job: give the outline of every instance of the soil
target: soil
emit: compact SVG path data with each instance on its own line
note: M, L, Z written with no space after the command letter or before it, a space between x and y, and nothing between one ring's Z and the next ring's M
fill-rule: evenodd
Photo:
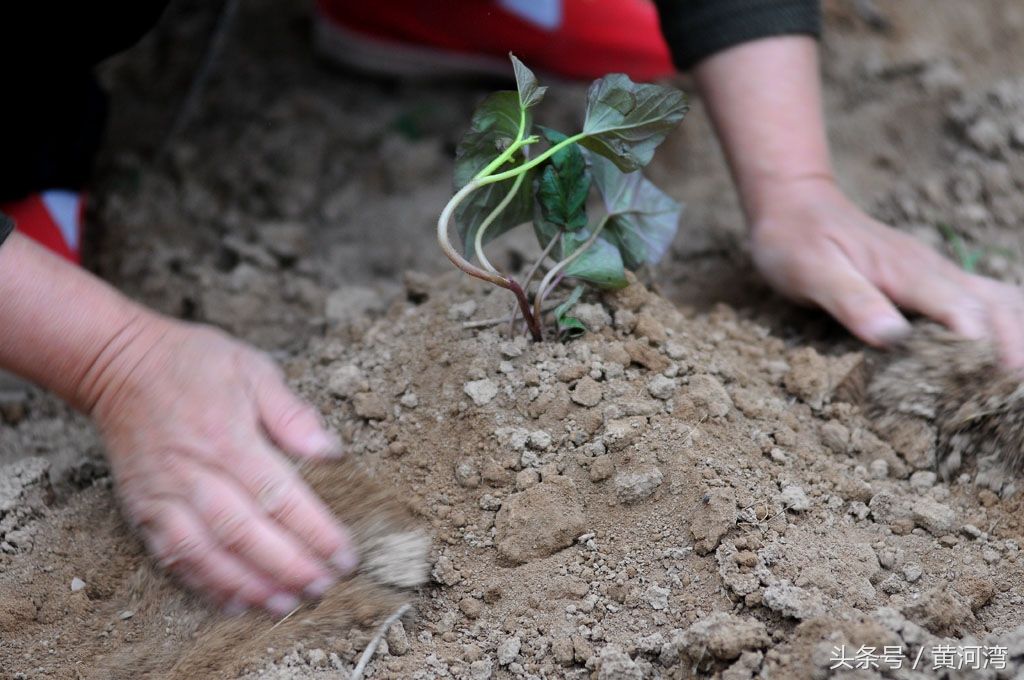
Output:
M346 442L351 460L304 471L376 558L359 576L281 622L256 614L225 620L157 571L120 517L98 438L86 421L40 390L0 387L0 678L347 678L382 620L408 602L413 606L388 632L365 676L382 678L638 678L1017 677L1024 665L1021 497L1016 483L1021 436L1018 384L995 375L988 349L964 344L925 324L906 347L890 355L866 352L823 315L796 308L770 294L751 269L729 181L700 105L658 155L651 176L690 208L667 263L618 294L589 297L579 313L591 332L569 343L510 340L503 325L467 329L466 322L508 315L508 296L450 273L433 243L432 224L448 196L453 146L474 103L492 85L389 82L336 71L316 62L308 42L308 7L263 0L243 4L200 105L177 138L163 140L215 14L203 3L176 2L156 33L103 69L116 115L93 195L94 267L126 292L165 312L218 325L273 353ZM1024 82L1009 77L1024 64L1024 9L1015 1L916 0L882 5L884 27L855 11L865 3L829 1L824 57L830 123L842 182L873 213L955 255L941 225L953 225L978 270L1007 281L1023 283ZM969 673L933 669L942 645L1007 647L1006 670ZM829 670L843 645L849 656L862 647L901 646L902 669ZM565 84L545 105L549 123L567 128L581 110L582 86ZM494 246L494 259L515 270L535 252L526 237Z

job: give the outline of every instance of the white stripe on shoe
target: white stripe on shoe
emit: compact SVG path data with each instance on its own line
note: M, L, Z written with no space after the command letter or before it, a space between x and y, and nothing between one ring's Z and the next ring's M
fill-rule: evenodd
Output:
M81 198L79 193L74 191L58 189L45 191L40 194L41 199L49 212L52 219L59 229L69 249L73 252L78 252L80 244L80 204Z
M554 31L561 27L563 19L563 0L498 0L498 4L507 11L547 31Z

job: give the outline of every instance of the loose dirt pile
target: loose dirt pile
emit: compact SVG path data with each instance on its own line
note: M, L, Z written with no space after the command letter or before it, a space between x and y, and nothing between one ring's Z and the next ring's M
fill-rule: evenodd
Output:
M373 670L385 677L648 677L677 677L722 671L724 677L826 677L837 647L902 645L908 661L969 636L988 645L1012 643L1011 653L1024 654L1024 629L1017 630L1022 599L1016 503L972 484L966 472L954 485L938 481L920 438L889 443L850 400L863 355L825 356L810 348L793 348L724 307L708 315L686 316L638 284L579 310L591 333L569 344L510 341L494 330L464 330L464 320L507 314L509 299L450 276L425 291L419 277L410 277L408 295L422 303L397 300L380 320L364 328L339 327L286 366L298 387L320 405L355 457L395 488L434 536L432 583L413 600L417 611L393 632ZM34 551L17 551L2 575L8 595L5 645L32 670L50 648L83 655L77 667L84 677L130 677L142 668L174 668L166 678L261 669L262 677L301 677L323 668L344 671L359 656L375 621L396 608L403 598L374 590L372 572L280 625L257 616L220 623L149 570L111 512L108 489L96 485L54 512L45 509L45 466L33 458L18 464L18 508L38 508ZM343 518L357 491L326 469L314 478ZM76 545L88 537L91 554L52 554L48 570L39 568L44 546ZM73 633L57 623L70 615L79 621Z
M302 7L262 0L246 4L200 114L160 168L147 166L145 145L115 147L105 161L93 222L106 228L97 259L101 270L129 292L166 312L219 324L279 356L293 384L320 407L359 464L306 470L342 516L357 525L371 566L357 579L279 623L255 614L226 622L154 571L119 515L97 439L88 424L43 393L0 386L0 676L16 678L347 678L381 621L407 601L414 608L389 630L366 676L402 678L826 678L838 649L900 647L901 670L880 666L857 677L1016 677L1024 658L1021 497L992 454L1018 451L1017 385L994 378L990 355L923 330L902 354L868 356L821 318L793 311L752 284L724 171L699 110L667 145L653 178L691 206L688 220L660 277L665 298L638 285L578 309L590 333L568 344L508 340L504 324L468 330L463 323L508 315L510 299L452 275L401 275L404 269L439 271L430 226L449 191L451 150L479 90L381 83L313 68ZM827 3L830 35L824 49L840 174L877 214L949 251L948 224L979 271L1022 282L1021 179L1024 175L1024 83L994 78L1023 62L1024 15L1017 2L961 3L927 1L891 8L889 33L877 33L840 1ZM116 94L113 139L160 126L166 103L138 83L167 83L164 73L204 33L209 11L183 1L172 25L105 73ZM1006 647L1006 670L956 675L931 669L944 645ZM355 492L343 481L363 468L409 507L391 507L385 533L350 509L372 491L366 482ZM410 592L421 570L397 571L371 557L425 549L421 531L430 533L429 583ZM515 242L494 258L514 268L531 254ZM552 115L576 118L580 105L571 88Z

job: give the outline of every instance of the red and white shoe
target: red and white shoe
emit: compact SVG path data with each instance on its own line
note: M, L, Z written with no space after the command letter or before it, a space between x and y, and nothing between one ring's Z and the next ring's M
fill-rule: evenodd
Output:
M315 35L317 47L323 55L348 67L377 74L404 76L441 76L509 73L507 54L510 50L537 72L589 80L613 72L622 72L641 82L668 75L675 71L661 32L656 8L651 0L377 0L373 2L354 2L350 0L317 0Z
M12 218L18 232L36 241L58 255L76 264L81 264L81 249L84 209L84 200L79 192L59 189L33 194L23 199L7 203L0 203L0 211Z

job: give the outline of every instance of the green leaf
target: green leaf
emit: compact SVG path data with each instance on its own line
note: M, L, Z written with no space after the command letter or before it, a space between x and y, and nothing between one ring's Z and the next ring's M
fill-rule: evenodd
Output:
M624 172L636 170L647 165L653 156L654 150L684 117L688 109L685 95L679 90L651 84L636 84L624 74L611 74L593 83L588 92L588 100L583 131L587 136L580 142L589 149L613 161Z
M549 164L545 166L538 186L537 197L541 207L543 219L552 225L561 226L568 230L575 230L584 227L587 223L585 207L590 188L590 178L586 171L586 162L582 152L577 144L572 144L553 154ZM544 135L553 143L559 143L565 136L555 131L542 128Z
M587 330L586 326L577 318L569 316L564 316L557 322L559 337L566 339L573 339L585 334Z
M519 94L513 91L503 91L491 95L482 102L473 115L471 126L457 146L454 176L456 188L462 188L486 166L513 143L519 134L520 111ZM498 204L504 199L514 183L514 178L500 182L489 184L476 191L458 207L455 213L456 226L467 255L472 253L477 229ZM512 228L530 220L533 215L532 187L534 174L532 170L524 179L511 202L486 231L482 242L488 242ZM520 152L513 155L506 170L521 164L526 160L524 154ZM528 112L526 118L526 133L532 124Z
M541 247L546 248L552 239L558 235L560 230L558 226L546 221L539 203L535 203L533 214L533 226L535 235ZM560 245L556 245L551 252L551 256L558 260L561 254Z
M464 253L468 256L474 252L476 233L479 227L511 189L515 180L511 179L486 185L476 191L456 209L454 216L460 239L464 245ZM482 243L487 243L515 227L530 221L533 216L534 200L532 189L533 180L536 174L535 170L529 170L520 185L514 197L506 207L489 226L483 236Z
M627 285L623 261L618 248L600 235L591 246L564 269L564 275L586 281L600 288L609 289L623 288ZM591 236L588 228L577 231L564 234L562 238L562 252L567 258Z
M479 172L513 143L518 136L521 112L518 93L513 91L501 91L490 95L478 106L473 115L470 127L457 145L454 174L455 185L456 189L462 189ZM527 115L525 128L528 133L531 126L531 118Z
M592 176L609 214L609 221L601 235L620 248L625 267L633 271L646 264L652 265L660 261L667 251L677 232L683 206L677 202L644 177L640 171L622 173L613 162L595 154L587 154Z
M560 337L567 337L572 338L581 335L586 332L586 326L578 319L567 314L579 301L584 291L584 286L576 286L568 298L555 308L554 313L555 318Z
M540 102L546 93L547 87L539 86L538 81L534 73L514 55L510 51L509 56L512 62L516 80L519 99L521 106L525 109L531 108Z

